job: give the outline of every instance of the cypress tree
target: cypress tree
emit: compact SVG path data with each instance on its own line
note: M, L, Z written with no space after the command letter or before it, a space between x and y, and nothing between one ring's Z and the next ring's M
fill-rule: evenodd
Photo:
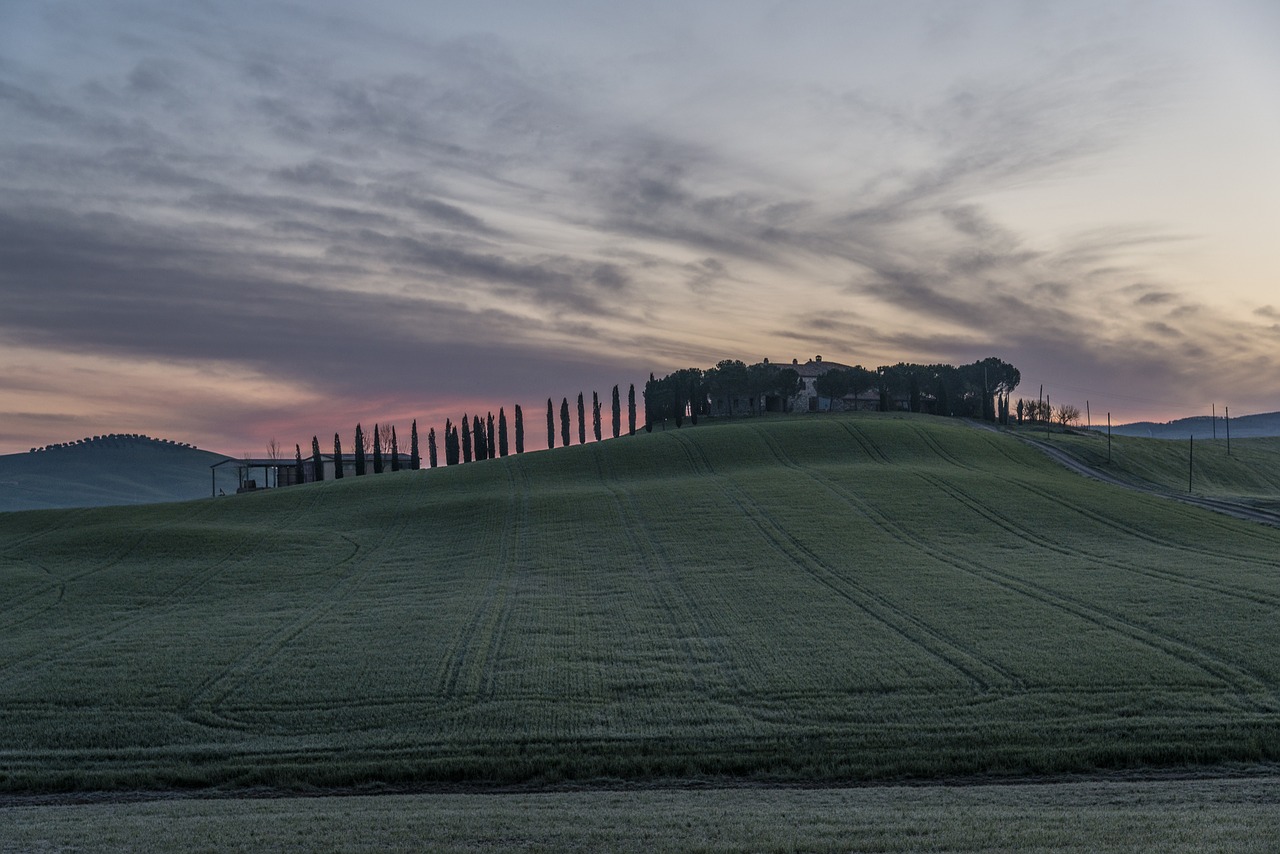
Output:
M547 423L548 449L554 448L555 444L555 431L554 412L552 399L549 398L547 404Z
M583 392L580 392L577 399L578 430L579 438L579 444L585 444L586 438L585 409Z
M570 423L570 412L567 398L562 398L562 403L560 413L562 446L567 447L571 444L570 435L571 428Z
M320 482L324 480L324 476L323 463L317 436L313 435L312 448L312 463L314 478L315 482Z
M437 467L438 458L437 455L437 445L434 427L429 429L428 440L428 446L429 466L433 468Z
M339 434L335 432L334 443L334 475L335 479L339 479L344 476L343 469L342 454Z
M464 464L472 462L472 437L471 430L468 418L464 412L461 424L461 439L463 459Z
M508 456L508 425L504 408L500 407L499 419L498 446L498 450L501 457Z
M486 428L487 450L487 459L493 459L497 458L497 451L494 418L491 412L487 413Z
M392 424L391 433L391 470L395 472L400 470L399 459L398 444L395 426Z
M416 419L413 419L411 427L411 456L410 465L412 470L421 470L421 459L420 455L418 433L416 425Z
M365 440L361 425L358 422L355 432L355 475L362 476L366 474Z
M384 464L379 430L379 426L375 423L372 441L373 449L373 470L374 474L379 474L384 472Z
M299 445L295 443L295 483L300 484L305 483L305 472Z
M473 417L473 429L474 455L475 461L482 461L487 459L487 442L483 420L477 415Z
M593 432L595 441L599 442L602 438L601 411L601 407L598 394L593 390Z
M620 436L621 422L621 412L619 386L615 384L612 390L612 437L616 439Z
M633 437L636 432L636 418L637 412L634 382L629 386L628 403L628 434Z
M524 427L522 409L518 403L514 408L515 434L515 450L518 455L524 453Z
M459 464L459 445L457 428L453 426L450 420L446 418L445 440L446 464L451 466Z

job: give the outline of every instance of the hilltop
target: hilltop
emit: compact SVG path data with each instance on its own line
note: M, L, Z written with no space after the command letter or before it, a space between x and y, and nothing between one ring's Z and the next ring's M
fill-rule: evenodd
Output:
M1216 419L1210 416L1189 417L1166 422L1137 422L1112 427L1112 434L1140 437L1185 440L1192 436L1196 439L1226 439L1227 426L1223 417L1219 414ZM1230 433L1232 438L1280 437L1280 411L1234 417L1230 419ZM1094 427L1105 432L1105 424L1102 428Z
M228 457L185 444L136 434L109 434L33 449L29 453L0 455L0 512L33 509L81 507L181 501L210 495L210 465Z
M1280 531L1081 478L1009 436L926 415L866 414L742 419L440 469L362 477L189 503L0 515L0 583L9 595L0 610L0 786L11 791L192 787L545 786L559 782L941 780L1276 762L1280 757L1280 573Z

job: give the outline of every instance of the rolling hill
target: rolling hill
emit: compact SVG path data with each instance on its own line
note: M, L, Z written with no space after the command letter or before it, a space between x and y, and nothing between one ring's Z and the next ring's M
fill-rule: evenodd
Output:
M1228 424L1220 414L1216 419L1210 416L1189 417L1166 422L1138 422L1112 427L1112 434L1150 438L1185 440L1192 436L1197 440L1226 438ZM1280 437L1280 411L1232 417L1229 426L1232 438Z
M684 780L827 781L949 778L1273 762L1280 752L1280 531L1076 477L1013 438L926 416L857 414L736 421L429 471L371 476L189 503L0 514L0 627L0 787L12 791L137 788Z
M120 505L181 501L207 496L210 492L210 466L228 457L185 445L138 435L113 434L53 446L34 452L0 456L0 512L33 509Z

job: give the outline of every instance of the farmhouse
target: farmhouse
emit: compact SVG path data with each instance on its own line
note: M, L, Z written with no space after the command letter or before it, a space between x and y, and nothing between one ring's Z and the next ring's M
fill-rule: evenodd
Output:
M879 409L879 394L873 390L858 395L848 395L835 400L820 395L816 387L817 378L832 370L848 370L852 366L824 360L820 354L802 364L793 358L791 368L800 375L801 387L795 396L788 401L787 411L813 412L824 411L874 411ZM891 408L905 410L909 409L909 400L905 397L893 397L890 402Z

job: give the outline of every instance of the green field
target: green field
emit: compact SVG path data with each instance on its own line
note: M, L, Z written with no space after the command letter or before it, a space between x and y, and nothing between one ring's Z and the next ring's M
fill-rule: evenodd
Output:
M1106 434L1082 432L1070 435L1051 433L1050 444L1069 452L1086 464L1138 486L1152 486L1172 492L1185 493L1189 488L1194 495L1235 500L1258 507L1280 509L1280 438L1255 438L1231 441L1229 454L1226 439L1195 439L1193 449L1191 441L1113 436L1109 461ZM1040 438L1041 433L1018 431L1022 435Z
M446 783L897 780L1274 762L1280 753L1280 531L1073 476L1014 439L938 418L870 415L741 420L426 472L404 472L175 505L0 514L0 786L11 792L221 786L311 787Z

